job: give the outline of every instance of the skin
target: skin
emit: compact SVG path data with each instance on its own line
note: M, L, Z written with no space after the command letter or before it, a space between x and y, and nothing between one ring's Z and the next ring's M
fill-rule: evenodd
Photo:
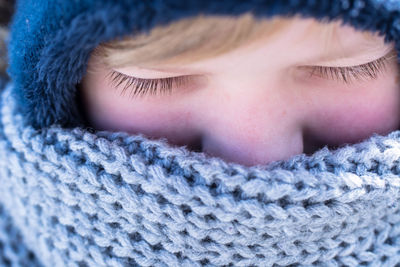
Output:
M144 67L132 66L114 69L129 76L152 79L186 75L191 75L193 81L181 88L174 88L171 95L164 95L130 98L128 93L121 95L122 87L116 90L107 75L110 69L93 56L89 62L89 71L83 79L80 88L84 111L92 127L102 130L125 131L133 134L141 133L151 138L166 138L172 145L185 145L190 149L199 149L208 155L249 166L287 159L301 153L311 153L324 146L337 146L359 142L375 133L386 134L399 128L400 116L400 99L397 76L398 66L395 56L387 61L386 68L379 73L376 79L370 78L353 81L347 84L340 80L310 74L310 66L323 66L340 67L361 65L381 58L393 49L393 44L385 44L382 37L365 38L362 33L348 26L337 27L337 36L329 42L320 30L322 26L313 20L302 19L266 40L262 39L219 56L183 65L153 65Z

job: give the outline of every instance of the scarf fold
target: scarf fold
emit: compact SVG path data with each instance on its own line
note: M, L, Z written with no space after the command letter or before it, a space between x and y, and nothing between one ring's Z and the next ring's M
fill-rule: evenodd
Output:
M189 151L182 147L172 147L162 140L150 140L140 135L130 135L126 133L96 132L88 128L64 128L56 125L38 130L26 125L11 91L13 85L9 84L2 94L1 104L0 173L0 201L9 213L27 246L44 266L306 266L313 265L336 266L393 266L400 261L400 183L398 162L400 157L400 131L384 136L374 136L361 143L331 151L325 148L311 156L299 155L287 161L278 162L265 166L246 167L214 158L206 158L203 154Z
M400 51L400 5L398 0L288 0L271 1L249 0L212 1L181 0L18 0L10 34L8 72L12 80L0 94L0 265L9 266L284 266L400 266L400 131L395 131L385 136L375 135L362 142L332 150L324 148L309 156L302 154L285 161L274 162L264 166L247 167L188 150L184 147L171 147L166 140L150 140L144 136L118 132L98 131L85 127L75 101L76 86L84 75L90 53L101 43L136 32L149 32L153 27L196 15L240 15L251 11L256 17L290 16L296 15L324 20L342 20L346 25L380 33Z

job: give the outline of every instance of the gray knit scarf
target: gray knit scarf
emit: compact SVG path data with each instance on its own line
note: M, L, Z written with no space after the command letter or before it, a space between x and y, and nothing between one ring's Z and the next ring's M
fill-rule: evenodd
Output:
M394 266L400 264L400 164L400 132L396 131L386 136L374 136L363 142L331 151L325 148L311 156L299 155L287 161L276 162L265 166L246 167L187 150L183 147L172 147L162 140L150 140L140 135L130 135L126 133L96 132L83 128L61 128L56 125L38 131L24 124L10 92L11 83L1 94L0 150L0 214L0 245L4 251L2 257L15 266L286 266Z

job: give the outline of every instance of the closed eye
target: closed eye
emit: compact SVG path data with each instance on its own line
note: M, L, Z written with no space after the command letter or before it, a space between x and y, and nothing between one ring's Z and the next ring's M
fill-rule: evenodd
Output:
M148 94L153 95L160 95L171 94L174 88L179 88L188 85L192 81L192 77L188 75L183 76L169 77L165 78L149 79L138 78L126 75L122 73L113 70L107 75L110 79L110 83L116 88L123 86L121 94L122 96L129 88L129 96L133 98L138 96L142 97Z
M189 75L152 79L146 79L129 76L114 70L111 70L108 75L111 85L116 88L123 86L121 94L122 95L129 91L129 98L142 97L146 95L171 95L175 88L181 88L189 85L193 80L193 76ZM308 70L310 78L314 76L330 80L334 80L350 84L355 81L361 81L377 79L380 73L385 72L387 63L398 54L394 51L381 58L368 63L356 66L342 67L320 66L302 66L298 68Z
M344 67L317 66L301 66L306 69L310 72L310 77L316 76L327 79L336 80L349 84L355 81L362 81L374 79L377 79L381 73L385 71L387 63L392 59L397 56L397 52L391 52L385 56L374 61L364 64L356 66Z

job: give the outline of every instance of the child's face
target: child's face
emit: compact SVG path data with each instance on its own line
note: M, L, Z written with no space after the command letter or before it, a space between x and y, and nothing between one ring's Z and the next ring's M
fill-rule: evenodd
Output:
M264 164L271 161L285 159L296 154L312 152L325 145L334 146L361 141L374 133L385 134L398 128L400 119L400 94L397 77L398 68L395 56L387 57L386 63L381 59L393 51L393 45L384 44L382 37L366 38L363 34L350 27L337 27L337 37L328 40L318 29L324 28L313 20L300 20L272 37L217 57L179 66L154 64L145 68L129 67L114 70L129 76L148 79L156 79L187 75L187 80L180 86L173 86L171 94L150 95L143 97L129 97L130 89L121 95L124 84L117 88L110 83L109 68L104 65L95 65L100 61L93 56L89 64L90 71L84 78L81 85L86 114L92 126L100 130L125 131L132 133L141 133L154 138L165 137L173 144L186 145L193 149L201 143L202 151L210 155L246 165ZM363 65L378 60L378 62L354 69L345 67ZM346 83L343 79L351 80Z

